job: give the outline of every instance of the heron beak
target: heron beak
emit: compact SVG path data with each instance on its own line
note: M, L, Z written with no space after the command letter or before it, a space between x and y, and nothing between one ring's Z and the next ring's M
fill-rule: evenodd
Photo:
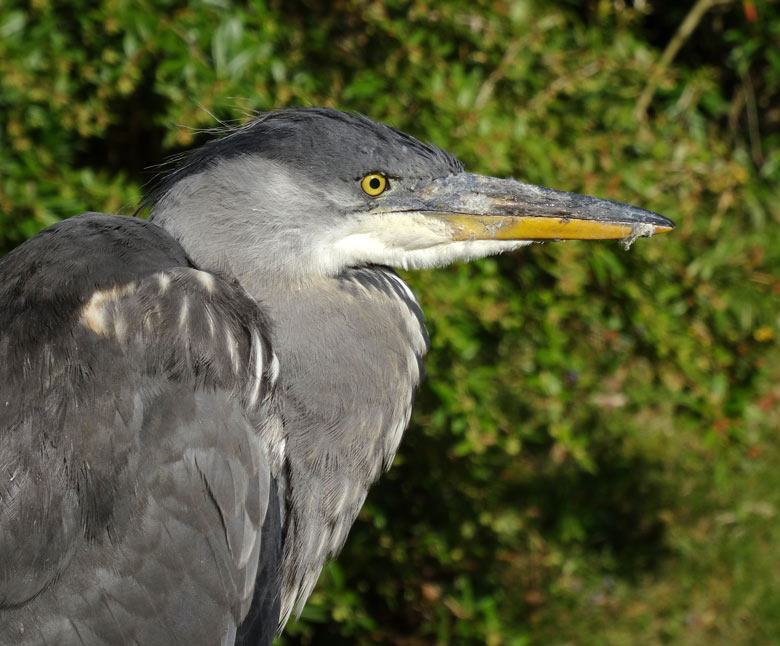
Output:
M638 237L645 237L670 231L676 225L670 220L653 212L613 201L526 184L509 179L500 179L467 173L463 173L436 180L418 189L415 196L419 201L414 211L439 219L449 226L453 241L486 240L567 240L622 239L632 242Z

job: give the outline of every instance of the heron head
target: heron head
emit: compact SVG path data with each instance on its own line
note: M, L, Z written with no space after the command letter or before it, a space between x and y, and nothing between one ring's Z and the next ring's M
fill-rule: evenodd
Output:
M365 117L322 108L295 108L268 113L191 153L146 200L154 204L151 216L177 237L185 248L204 267L227 263L240 276L255 266L295 279L338 274L349 266L378 265L412 268L438 266L512 250L535 241L579 239L630 239L669 231L675 224L656 213L614 202L465 172L463 164L443 150Z

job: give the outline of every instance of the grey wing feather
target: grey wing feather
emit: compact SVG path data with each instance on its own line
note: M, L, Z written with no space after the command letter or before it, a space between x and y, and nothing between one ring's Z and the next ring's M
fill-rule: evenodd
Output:
M116 645L199 644L231 644L252 603L266 534L276 552L280 525L264 530L273 483L262 432L273 416L272 382L264 372L259 383L251 363L272 355L256 305L230 282L181 266L95 292L84 300L71 326L54 342L20 349L0 342L0 360L22 357L21 369L0 368L0 386L15 395L0 410L0 644ZM276 628L278 616L266 620Z

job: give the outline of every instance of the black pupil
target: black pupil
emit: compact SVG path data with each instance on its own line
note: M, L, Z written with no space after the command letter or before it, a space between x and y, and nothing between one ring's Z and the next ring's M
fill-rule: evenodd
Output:
M379 178L374 177L370 180L369 184L372 189L376 190L380 188L381 184L381 182Z

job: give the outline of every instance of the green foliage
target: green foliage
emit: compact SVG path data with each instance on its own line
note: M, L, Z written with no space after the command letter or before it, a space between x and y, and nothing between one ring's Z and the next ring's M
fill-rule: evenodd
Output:
M640 241L628 252L610 243L551 244L430 274L407 275L426 311L433 344L415 418L393 468L372 493L342 557L328 568L300 621L290 625L280 644L729 644L768 643L780 634L778 563L780 559L780 442L780 207L779 6L768 1L735 3L710 11L669 68L654 67L689 7L649 14L611 2L504 0L283 2L78 0L66 2L6 0L0 14L0 245L5 250L56 220L86 209L132 212L151 165L204 139L203 127L282 105L322 104L360 111L448 148L474 170L635 203L670 216L679 227L666 237ZM635 113L637 98L655 72L658 85L646 119Z

